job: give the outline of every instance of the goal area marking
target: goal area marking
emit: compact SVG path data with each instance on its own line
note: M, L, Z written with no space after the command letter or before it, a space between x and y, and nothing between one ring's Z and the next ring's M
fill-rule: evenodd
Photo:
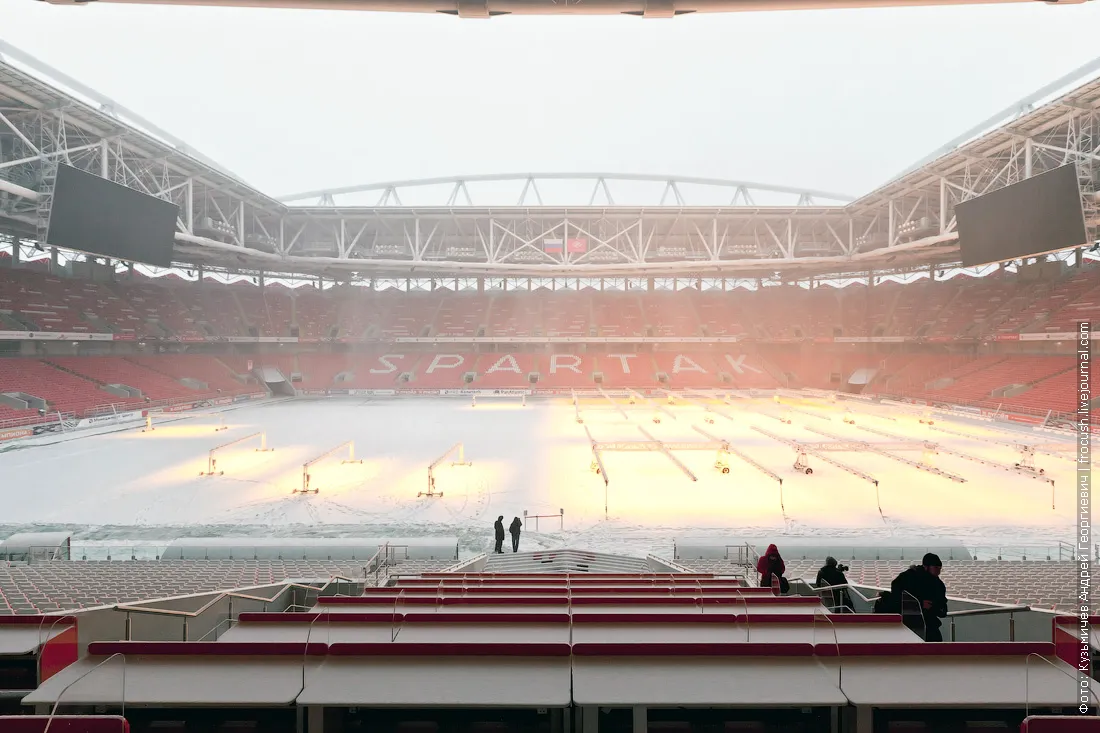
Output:
M219 471L217 468L217 453L226 449L257 438L259 439L260 445L254 452L269 452L275 450L267 447L266 432L262 431L250 434L213 448L208 453L208 466L205 472L200 473L201 476L224 475L224 470Z

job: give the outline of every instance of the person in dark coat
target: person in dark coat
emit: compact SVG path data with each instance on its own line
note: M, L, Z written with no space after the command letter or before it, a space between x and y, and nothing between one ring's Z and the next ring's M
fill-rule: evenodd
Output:
M940 619L946 617L948 611L945 585L939 577L943 563L935 553L927 553L919 566L915 565L904 571L895 578L891 585L891 593L895 600L903 608L903 620L910 629L919 634L921 622L923 621L925 642L943 642ZM914 599L920 608L919 616L915 613L905 614L904 610L912 606Z
M873 612L877 614L885 614L889 613L896 614L900 614L901 610L892 593L889 591L883 590L875 601L873 608Z
M819 570L816 580L816 587L821 588L832 586L847 585L848 581L845 574L847 566L839 565L837 560L829 555L824 566ZM849 592L846 588L837 588L827 592L829 594L822 599L830 601L829 605L837 612L855 612Z
M504 515L500 515L494 524L495 536L495 547L494 552L497 554L502 554L502 545L505 538L505 531L503 523Z
M517 553L523 524L519 517L514 517L514 518L508 529L511 537L513 553Z
M770 544L764 555L758 558L757 570L760 575L760 587L772 587L774 578L779 578L780 593L786 592L789 585L784 577L785 569L785 564L775 544Z

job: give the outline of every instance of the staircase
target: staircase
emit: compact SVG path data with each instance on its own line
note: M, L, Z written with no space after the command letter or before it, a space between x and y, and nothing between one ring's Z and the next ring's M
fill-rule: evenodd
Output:
M646 559L584 551L564 549L558 550L497 554L490 554L487 559L484 572L493 573L645 573L653 571Z
M759 350L754 350L750 353L747 349L746 353L752 356L756 359L758 365L782 387L792 388L794 386L789 383L785 373L774 365L767 359L763 355Z
M0 326L3 330L20 331L24 331L29 330L26 324L17 319L13 314L9 314L4 312L0 312Z
M85 313L83 315L85 321L89 323L98 333L117 333L118 329L112 324L108 322L104 319L96 315Z

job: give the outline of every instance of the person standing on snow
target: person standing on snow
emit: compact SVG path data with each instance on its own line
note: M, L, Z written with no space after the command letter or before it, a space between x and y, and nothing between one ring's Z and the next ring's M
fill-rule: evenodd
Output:
M522 520L518 517L514 517L514 518L508 529L511 537L513 553L517 553L522 529Z
M495 545L494 554L502 554L502 545L505 538L505 531L503 523L503 515L499 516L494 524L495 538Z

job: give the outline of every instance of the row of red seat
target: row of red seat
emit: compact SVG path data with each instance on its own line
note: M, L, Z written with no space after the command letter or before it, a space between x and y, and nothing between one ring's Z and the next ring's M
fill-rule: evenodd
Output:
M192 355L159 355L126 357L94 356L87 357L13 358L0 359L0 392L28 394L46 400L50 411L80 414L102 405L139 406L150 401L199 399L257 392L260 388L235 376L232 370L214 356ZM0 406L0 420L28 418L38 415L35 409L21 410ZM104 386L117 384L140 390L142 396L122 396L105 390ZM192 387L185 384L182 379L195 380Z
M1053 657L1055 650L1052 642L954 642L946 644L900 643L719 642L703 644L688 642L664 642L623 644L595 642L465 643L409 642L182 642L113 641L89 643L88 654L94 656L115 655L229 657L252 656L523 656L527 657L544 656L746 656L773 657L807 656L830 657L899 657L1032 656Z
M679 389L704 388L775 388L779 383L758 361L738 353L686 352L671 351L651 354L552 354L508 353L480 354L454 351L402 352L396 350L382 354L300 354L295 365L290 357L279 358L285 377L297 372L302 378L301 387L307 389L349 388L358 389L381 389L402 386L427 389L471 388L486 389L537 387L541 389L594 388L597 384L610 388L658 388L664 386ZM265 363L275 365L275 358L257 357ZM667 383L658 379L659 373L667 376ZM603 381L596 383L596 374L600 374ZM537 374L537 383L531 380Z
M245 376L252 367L276 367L301 390L350 389L590 389L600 386L610 389L770 389L778 387L840 389L857 373L864 369L871 380L867 392L914 397L937 402L981 405L1025 412L1072 412L1075 408L1075 359L1061 356L989 356L972 358L917 354L891 356L881 362L878 356L813 349L804 352L759 349L750 355L735 352L669 351L650 353L588 354L475 353L454 351L396 351L388 353L318 353L209 356L196 354L27 358L0 359L0 392L23 392L48 400L50 410L79 413L104 404L141 404L147 400L176 400L256 392L259 385ZM103 386L119 383L141 391L142 397L125 397L104 391ZM0 420L36 414L0 405Z
M290 336L295 325L302 339L344 338L348 339L429 336L708 336L741 335L760 338L797 338L883 335L941 337L987 337L1024 332L1060 332L1074 329L1076 322L1100 314L1100 267L1075 270L1058 281L1024 281L1001 272L982 278L961 276L941 282L854 284L844 288L784 286L751 291L603 292L587 289L579 291L405 293L344 286L321 291L314 288L292 290L279 286L193 284L174 279L156 282L144 278L108 284L55 277L35 270L0 268L0 328L74 332L115 332L140 338L175 337L189 339L255 335Z

